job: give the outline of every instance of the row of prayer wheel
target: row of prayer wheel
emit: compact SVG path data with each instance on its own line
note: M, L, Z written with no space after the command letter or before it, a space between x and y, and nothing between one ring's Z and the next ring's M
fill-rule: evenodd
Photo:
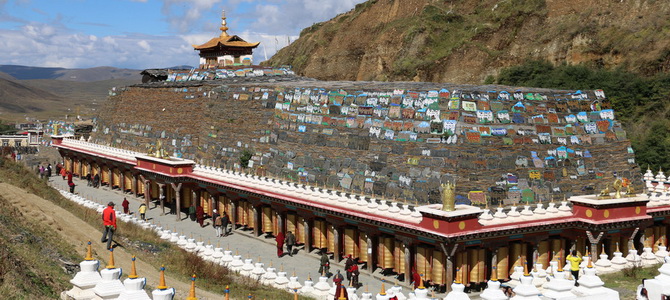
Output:
M407 244L398 240L391 234L382 234L372 237L352 226L337 228L323 218L312 219L309 233L306 219L294 212L287 212L284 225L280 223L280 217L277 211L266 205L254 208L253 204L243 199L237 201L235 206L229 198L222 195L212 195L206 189L198 188L196 193L192 186L185 185L180 190L181 207L186 208L194 204L202 207L206 213L211 215L214 208L233 216L238 225L257 229L262 232L275 234L284 230L293 232L298 243L307 243L307 238L311 239L311 247L325 249L331 253L350 255L362 262L374 262L376 267L392 270L400 274L408 274L414 267L425 279L437 284L447 284L446 256L438 246L420 243L411 245L411 249L407 249ZM521 241L514 241L493 250L476 247L459 249L453 258L454 266L463 282L485 282L490 276L494 262L498 278L508 278L516 266L521 266L526 261L534 261L547 267L550 261L559 259L563 265L567 254L566 249L573 247L583 255L590 251L596 255L603 251L611 257L613 252L617 250L627 254L630 236L613 231L600 241L596 249L589 249L590 244L585 236L581 235L570 240L560 237L552 237L534 244ZM100 175L101 182L122 187L137 194L144 194L145 186L137 175L133 175L130 171L113 168L110 174L108 166L80 160L65 158L65 168L82 177L88 175ZM651 248L657 252L659 244L667 245L667 225L657 225L645 228L639 233L643 236L642 246ZM175 190L168 184L163 191L168 203L175 199ZM151 197L155 199L159 198L159 185L155 182L150 182L149 186ZM254 213L260 214L260 224L255 224ZM410 255L408 260L406 254Z

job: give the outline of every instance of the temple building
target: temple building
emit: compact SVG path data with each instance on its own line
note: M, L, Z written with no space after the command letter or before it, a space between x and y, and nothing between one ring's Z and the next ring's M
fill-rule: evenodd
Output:
M235 35L230 35L227 33L228 29L226 21L225 10L222 14L221 32L220 36L213 38L205 43L200 45L193 45L194 49L199 51L200 60L199 65L201 69L223 67L235 65L251 65L253 58L252 52L261 42L250 43Z

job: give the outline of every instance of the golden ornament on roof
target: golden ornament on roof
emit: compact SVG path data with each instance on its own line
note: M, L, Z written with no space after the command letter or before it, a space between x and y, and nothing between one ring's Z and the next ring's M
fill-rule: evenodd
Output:
M441 184L441 185L440 189L442 193L442 199L443 205L442 210L445 211L454 211L455 209L455 183L448 182Z

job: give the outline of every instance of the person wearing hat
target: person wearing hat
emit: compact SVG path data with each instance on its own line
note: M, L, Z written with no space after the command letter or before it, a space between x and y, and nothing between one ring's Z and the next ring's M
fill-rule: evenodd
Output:
M113 202L109 202L107 208L104 209L102 215L104 230L101 242L107 243L107 249L111 249L111 245L113 240L113 236L115 231L117 227L116 220L116 214L114 209L115 203Z

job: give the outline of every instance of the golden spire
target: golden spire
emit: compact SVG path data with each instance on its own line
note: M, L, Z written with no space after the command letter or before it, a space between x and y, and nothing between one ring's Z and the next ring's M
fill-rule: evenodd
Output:
M339 296L338 300L347 300L347 298L345 296L345 288L342 284L341 288L340 297ZM295 300L297 300L297 294L296 292ZM386 294L381 294L384 295Z
M386 295L385 290L385 280L382 280L382 284L380 293L379 294L383 296Z
M616 252L620 252L619 245L618 241L617 243L616 241Z
M169 288L166 286L164 273L165 269L164 265L162 265L160 269L159 282L159 286L158 284L157 289L162 290Z
M423 284L423 276L425 275L421 274L420 275L420 281L418 289L425 289L424 285Z
M131 260L131 272L128 278L133 279L140 277L137 275L136 268L136 262L135 264L136 258L134 254Z
M298 300L298 290L296 289L294 289L294 300Z
M530 276L528 269L528 262L526 260L525 256L523 257L524 271L524 276Z
M494 266L493 265L491 275L491 279L489 280L494 281L498 281L497 274L497 268L498 267Z
M461 284L461 275L460 268L457 268L456 271L456 280L455 278L454 283L459 284Z
M85 259L86 261L90 261L95 259L92 256L92 249L91 242L89 239L87 247L87 253Z
M110 259L107 266L105 267L108 269L113 269L115 268L114 263L113 248L111 248L110 251Z
M593 268L593 266L592 261L593 261L592 257L589 257L589 261L587 267L588 268Z
M186 298L186 300L197 300L195 289L195 284L196 276L197 275L193 274L191 280L191 286L189 294L189 297Z
M230 300L229 296L230 294L230 290L228 285L227 284L224 291L225 295L225 300Z

